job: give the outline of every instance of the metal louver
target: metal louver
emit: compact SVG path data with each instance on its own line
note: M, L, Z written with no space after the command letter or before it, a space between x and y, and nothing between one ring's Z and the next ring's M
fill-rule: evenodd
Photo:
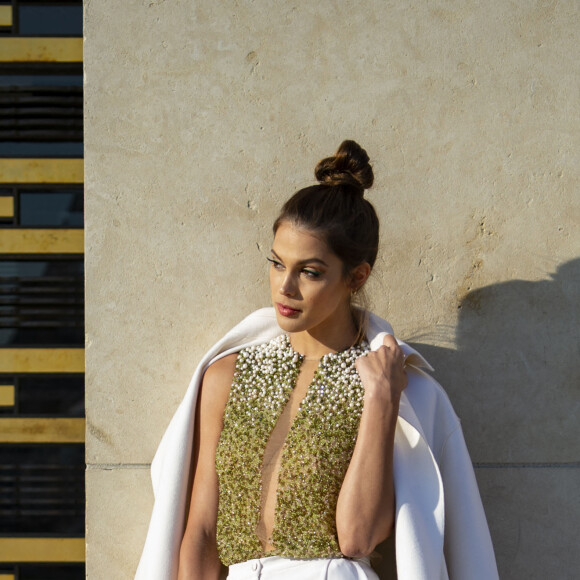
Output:
M83 141L83 98L82 87L72 86L43 86L33 87L17 86L0 87L0 140L5 141Z

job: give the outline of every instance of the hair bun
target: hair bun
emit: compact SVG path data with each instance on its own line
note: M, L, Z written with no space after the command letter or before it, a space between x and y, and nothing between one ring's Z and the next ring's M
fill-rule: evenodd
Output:
M369 162L369 158L365 150L353 140L345 140L340 146L335 155L321 160L317 165L315 169L315 177L322 185L334 186L347 185L356 188L362 197L364 190L372 186L374 179L372 168Z

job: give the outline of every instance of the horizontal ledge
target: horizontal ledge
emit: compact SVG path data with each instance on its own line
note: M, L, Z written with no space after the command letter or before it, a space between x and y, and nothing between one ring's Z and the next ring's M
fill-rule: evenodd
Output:
M41 184L48 183L71 184L82 184L84 180L84 159L52 158L0 158L0 183L7 183L14 184L18 183Z
M0 254L76 254L83 253L84 249L84 231L81 229L4 229L0 230Z
M550 462L538 463L527 462L517 463L513 462L507 463L473 463L474 468L487 469L544 469L548 468L555 469L580 469L580 462L558 462L548 463Z
M0 351L0 373L10 374L13 373L83 373L85 365L84 362L84 348L2 348Z
M0 61L13 63L20 62L82 62L83 58L83 39L79 37L72 38L36 37L5 37L0 39Z
M52 562L66 563L73 562L85 562L85 538L0 538L0 562L28 562Z
M84 443L85 437L85 419L73 418L11 418L1 417L0 422L0 443Z

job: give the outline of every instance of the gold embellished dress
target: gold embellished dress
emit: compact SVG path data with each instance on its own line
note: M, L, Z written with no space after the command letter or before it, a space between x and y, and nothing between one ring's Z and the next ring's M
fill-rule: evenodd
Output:
M395 577L391 557L396 555L396 576L401 580L498 580L498 575L491 540L472 465L458 418L443 389L425 370L431 368L419 353L404 343L399 342L407 358L408 385L401 397L395 440L393 466L396 506L396 533L391 546L395 553L389 554L378 564L381 580ZM163 437L152 464L151 471L155 500L147 536L135 580L177 580L179 557L190 489L191 463L196 404L204 371L216 360L225 355L265 343L282 334L275 310L270 306L252 313L221 338L201 359L186 393ZM342 557L311 560L271 557L234 564L229 569L231 580L267 580L268 576L277 580L369 579L378 577L361 563ZM386 335L393 332L389 323L369 312L367 335L372 350L380 348ZM233 474L246 475L254 461L249 455L247 465L228 460L228 451L223 447L223 467ZM220 526L227 525L228 511L235 505L222 502ZM222 527L221 538L227 544L228 535L236 541L238 537L236 530L224 531ZM239 486L246 488L252 479L261 487L261 480L245 475ZM250 516L249 529L261 518L258 513ZM258 417L258 406L249 405L247 410ZM249 427L256 424L247 416L241 418ZM285 533L289 526L277 522L276 527ZM262 404L262 414L269 417L270 411ZM237 482L233 481L224 488L236 489ZM240 541L252 533L244 532L239 535ZM251 445L253 438L248 434L243 434ZM233 411L242 415L244 406ZM239 517L235 510L231 519ZM275 360L270 366L277 368Z
M217 447L216 464L219 482L219 500L217 530L218 551L223 564L230 565L271 556L296 559L341 558L335 523L338 495L354 449L363 405L363 387L353 362L368 351L368 345L355 346L343 352L327 354L321 359L303 398L292 408L292 395L304 358L293 350L285 334L266 343L241 350L238 355L233 383L225 410L223 430Z

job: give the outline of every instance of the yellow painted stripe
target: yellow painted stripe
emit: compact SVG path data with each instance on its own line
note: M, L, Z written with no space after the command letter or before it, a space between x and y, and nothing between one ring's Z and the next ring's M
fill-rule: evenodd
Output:
M84 249L84 233L82 229L2 229L0 232L0 254L24 254L31 253L35 254L74 253L83 253Z
M0 159L0 183L83 183L84 177L83 159L57 159L53 158L41 159L30 158L26 159Z
M0 580L15 580L15 576L11 574L0 574Z
M2 417L0 421L0 443L83 443L85 439L85 420L81 418L22 418Z
M0 61L7 62L82 62L83 54L83 38L49 38L27 37L7 37L5 38L0 38Z
M85 558L85 538L0 538L0 562L84 562Z
M7 218L14 216L14 200L12 196L0 196L0 217Z
M0 351L0 373L84 373L84 349L80 348L61 349L17 348L2 348Z
M0 7L0 26L12 26L13 22L12 11L12 7L4 5ZM2 576L0 574L0 580L2 580Z
M15 389L13 385L0 385L0 406L6 407L7 406L14 406L15 402Z

